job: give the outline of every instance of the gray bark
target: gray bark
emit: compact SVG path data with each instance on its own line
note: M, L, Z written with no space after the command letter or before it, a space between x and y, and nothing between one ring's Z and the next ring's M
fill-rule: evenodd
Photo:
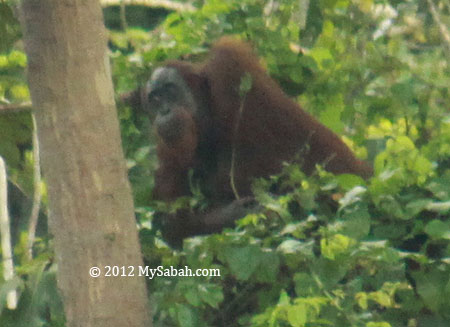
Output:
M103 274L105 265L134 266L142 265L134 215L133 202L121 145L118 121L116 114L101 8L97 0L23 0L21 14L28 64L28 80L37 124L43 172L48 186L49 208L49 224L53 235L58 269L58 284L64 302L67 326L94 327L150 326L145 281L137 277L90 277L89 269L94 266L101 268Z

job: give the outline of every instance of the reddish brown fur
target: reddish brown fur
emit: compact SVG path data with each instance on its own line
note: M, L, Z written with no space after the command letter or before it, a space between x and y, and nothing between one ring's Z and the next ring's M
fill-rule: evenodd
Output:
M207 123L203 117L196 117L196 123L200 125L198 139L214 137L214 147L205 149L214 152L217 157L217 169L208 176L209 189L213 190L215 198L229 199L233 197L230 186L230 177L231 151L233 139L233 131L239 118L239 129L237 135L235 181L240 196L250 195L251 180L256 177L267 177L280 171L283 162L293 161L297 155L305 173L311 173L317 164L323 164L327 170L336 174L351 173L367 178L372 174L371 168L357 159L340 138L305 111L284 93L278 85L267 75L249 46L242 42L229 38L222 38L212 49L210 59L203 64L197 66L178 61L170 62L166 65L177 68L191 89L197 101L203 101L210 111ZM174 179L172 172L165 167L168 163L166 151L172 153L180 158L174 159L170 156L170 161L191 162L191 156L195 156L198 164L200 148L195 154L189 152L194 149L191 143L183 150L175 151L160 145L159 156L162 164L159 175L165 175L158 181L168 184ZM252 89L246 94L242 115L238 117L242 99L238 94L242 76L248 72L252 78ZM173 190L169 193L178 195L185 192L178 189L178 185L185 187L185 183L179 183L183 178L177 177L173 185L164 185ZM205 126L212 126L214 135L209 135Z
M183 123L184 127L180 129L180 136L175 143L171 144L165 143L164 139L160 137L158 139L157 153L160 163L160 167L156 173L154 193L158 199L167 200L174 199L180 196L186 195L189 191L189 187L186 174L187 170L193 167L194 163L196 150L198 142L197 135L198 135L194 120L191 114L181 108L176 108L177 112L176 119L180 119Z
M228 38L222 38L212 49L210 59L199 65L176 61L169 62L166 66L176 68L190 89L195 100L196 108L171 108L175 118L163 127L156 125L157 129L165 128L166 135L176 136L170 145L161 138L158 145L159 168L156 174L154 198L169 201L189 193L188 171L192 168L202 187L203 192L213 205L208 212L198 213L180 211L175 214L164 216L162 232L164 237L172 246L180 247L183 237L216 232L227 226L233 226L234 220L242 217L248 210L248 205L252 203L251 194L251 181L256 177L267 177L280 171L283 163L298 160L307 174L313 172L316 164L321 164L328 170L336 174L351 173L367 178L372 174L371 168L357 159L340 138L306 112L283 92L277 84L267 75L249 46L244 43ZM243 100L239 94L239 87L244 73L250 73L252 80L252 87ZM234 183L241 200L237 200L232 190L230 179L230 170L232 158L232 149L235 149ZM238 114L242 104L242 115Z

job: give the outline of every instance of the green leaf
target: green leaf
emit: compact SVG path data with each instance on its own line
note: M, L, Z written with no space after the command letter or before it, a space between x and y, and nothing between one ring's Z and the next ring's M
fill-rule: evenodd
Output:
M371 222L371 217L366 206L359 206L351 211L344 214L343 217L344 222L343 223L343 228L340 233L357 240L365 238L369 234Z
M0 55L0 69L5 68L9 65L8 57L5 55Z
M320 121L332 130L337 133L342 133L344 126L341 120L341 115L344 110L344 105L342 95L334 95L327 100L327 108L320 113Z
M360 307L361 308L365 310L368 308L368 294L364 292L358 292L355 296L355 298L357 302Z
M330 237L322 238L320 243L321 247L321 252L324 257L331 260L335 260L339 255L348 253L349 249L355 242L354 240L344 235L340 234L337 234Z
M26 68L27 58L24 52L13 50L9 55L9 62L12 66L13 65L24 68L25 66Z
M432 179L426 187L429 191L430 191L439 199L444 201L446 200L450 200L450 173L449 173L439 176L441 177Z
M199 326L198 323L198 318L196 314L192 309L185 305L180 304L176 304L176 315L178 322L179 326L188 327L195 327Z
M318 47L310 51L309 55L313 58L321 69L322 69L325 61L328 60L333 60L333 57L329 49L328 48Z
M203 302L207 303L210 306L217 309L219 305L223 300L224 298L222 290L220 286L219 285L211 284L202 284L204 285L199 285L198 288L199 294Z
M340 260L331 261L331 260L321 258L313 263L311 269L314 274L320 281L325 289L330 289L334 287L345 275L349 271L349 266L348 262Z
M358 6L361 11L365 13L369 13L372 8L374 0L357 0ZM384 326L372 326L375 327L386 327Z
M390 295L382 291L378 291L376 292L372 292L369 294L369 298L374 301L378 303L380 305L384 307L392 307L393 303Z
M184 296L188 302L189 303L195 307L197 307L201 305L201 300L197 290L190 288L184 292Z
M262 253L259 266L257 270L254 275L257 280L261 282L273 283L277 281L277 276L279 271L280 261L278 254L274 251L270 251L268 252L266 251Z
M262 252L258 247L251 245L243 247L229 247L225 249L225 255L226 261L230 268L232 274L236 276L237 279L245 281L252 275L258 266L262 259Z
M448 271L430 270L432 271L421 271L417 273L413 273L412 275L416 283L417 292L421 297L427 306L432 310L436 312L440 310L441 308L448 307L448 294L445 295L446 285L449 281L449 276Z
M277 250L281 251L284 254L293 254L299 252L302 248L304 243L297 240L293 240L289 239L284 241L278 246ZM289 233L294 232L295 230L296 225L292 224L285 226L288 227L292 227L292 230L287 231L287 227L283 230L284 232Z
M354 204L361 201L362 196L366 193L367 189L358 185L347 192L339 201L340 206L340 210L344 209L346 207Z
M287 310L287 314L289 323L294 327L304 327L307 321L307 310L306 306L302 305L297 305L295 306L290 306Z
M364 185L365 183L363 179L359 176L351 174L343 174L336 176L336 180L337 180L339 185L345 190L350 190L355 187L359 185Z
M297 296L302 297L312 296L312 295L316 294L319 290L319 288L316 281L310 274L301 272L303 273L297 273L294 275L295 289Z
M408 203L405 208L406 214L410 216L415 216L426 208L427 208L428 204L432 202L432 200L430 199L415 199L415 200Z
M425 226L425 232L433 238L436 239L445 239L450 240L450 222L446 221L446 222L439 220L434 219Z
M249 73L245 73L241 80L239 88L239 93L241 98L243 97L251 90L252 86L252 77Z
M387 322L368 322L366 325L366 327L391 327L391 324Z

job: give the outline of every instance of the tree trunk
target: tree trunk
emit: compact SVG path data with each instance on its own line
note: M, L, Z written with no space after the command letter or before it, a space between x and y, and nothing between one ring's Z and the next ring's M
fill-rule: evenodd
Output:
M105 277L105 266L137 266L142 265L134 215L133 202L123 155L115 106L101 8L97 0L23 0L21 14L26 50L28 57L28 77L32 100L36 115L43 170L48 186L50 216L49 223L54 239L54 244L58 266L58 284L65 307L67 326L96 327L150 326L145 281L138 277ZM89 277L90 267L100 267L102 274L97 278Z

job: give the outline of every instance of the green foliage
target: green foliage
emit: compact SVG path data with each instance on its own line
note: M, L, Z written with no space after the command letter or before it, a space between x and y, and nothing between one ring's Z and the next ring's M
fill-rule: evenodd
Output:
M352 175L333 176L321 170L315 176L307 177L294 165L287 166L281 175L255 183L254 192L263 209L258 213L249 214L238 223L239 228L216 235L186 240L183 252L165 252L160 259L172 262L175 255L178 266L189 264L193 267L220 268L221 278L210 277L206 283L217 287L217 292L224 295L223 300L198 313L192 307L199 309L201 302L193 295L189 301L180 293L178 302L191 307L190 314L196 313L195 321L198 325L293 326L327 325L334 326L407 326L429 321L444 326L448 318L449 275L450 267L448 260L450 251L448 215L450 211L448 187L448 168L443 181L435 177L438 166L417 169L412 160L403 160L406 155L428 159L406 136L400 136L378 156L376 162L385 162L377 170L376 176L365 187L363 181ZM404 170L394 181L380 191L380 185L386 185L386 177L393 168ZM179 283L172 278L162 283L171 285L176 290ZM161 308L162 312L173 307L173 303L166 299L167 309ZM156 236L151 241L165 249ZM279 196L268 191L278 186ZM158 290L159 280L150 286ZM170 300L174 302L174 293L170 292ZM178 318L179 326L187 325ZM148 258L156 259L154 251Z
M11 48L13 44L19 37L21 33L20 32L19 26L13 14L13 8L9 5L8 1L2 1L0 4L0 53L7 51ZM2 67L3 62L0 56L0 67Z
M220 268L222 277L209 277L195 282L190 292L181 292L176 286L188 283L172 279L152 280L149 288L158 295L157 322L164 324L170 321L181 326L197 325L246 326L357 326L373 327L435 325L443 327L448 319L448 296L450 243L448 222L450 173L447 159L449 155L448 97L449 73L444 51L432 36L437 30L435 25L421 23L432 18L420 12L420 21L413 16L422 8L422 2L404 4L375 1L281 1L276 8L265 3L250 1L208 1L197 12L171 14L163 25L168 37L154 41L152 47L135 51L143 63L152 66L163 60L190 53L190 60L202 60L211 42L222 34L232 34L252 42L270 73L290 95L300 95L299 100L328 126L339 133L351 131L344 140L362 157L374 158L375 176L367 184L356 175L333 176L319 169L316 176L306 177L297 166L287 166L280 176L254 182L254 193L263 209L239 220L237 230L226 230L223 234L187 239L182 252L170 252L159 239L158 233L144 240L148 261L159 263ZM197 285L214 285L224 299L211 305L194 295ZM363 141L377 146L366 151Z
M325 325L336 326L403 326L429 320L438 322L448 320L448 288L450 267L446 259L449 254L449 226L445 218L449 211L449 205L438 206L430 212L430 203L443 203L431 196L423 203L407 187L403 191L411 203L419 202L416 207L398 205L413 214L414 220L399 220L394 214L377 205L379 194L371 192L371 186L380 178L381 173L373 178L368 187L356 186L344 191L339 182L342 176L335 177L323 172L314 177L306 177L294 166L287 166L282 175L255 183L255 192L263 208L259 213L248 215L239 222L239 229L220 234L186 240L183 252L166 252L165 246L157 241L159 237L152 238L152 245L160 248L161 262L196 268L220 268L221 278L211 277L197 281L175 280L171 278L152 281L151 288L162 297L167 308L161 307L162 312L181 305L197 325L294 326ZM223 300L211 303L202 301L196 293L198 283L216 287L214 293L223 294ZM436 186L434 177L428 177L422 185L415 184L415 192L425 191L429 184ZM267 192L275 186L280 187L282 195L274 195ZM161 284L170 285L172 291L158 291ZM180 318L177 313L176 320L180 326L190 325ZM380 232L379 227L389 226L390 233ZM412 239L416 239L415 249L407 249ZM157 256L153 251L147 258L154 261ZM193 282L189 293L183 287ZM430 235L421 241L419 235ZM306 198L308 207L301 207ZM423 310L431 310L424 317ZM389 160L394 158L387 154Z
M12 6L7 2L4 1L0 3L0 106L15 103L21 103L29 100L29 93L25 78L26 55L18 44L21 36L18 20L14 17ZM30 182L32 177L26 158L30 152L28 150L31 139L31 120L29 114L23 113L5 113L0 111L0 154L7 163L10 179L20 187L24 191L29 194L31 186Z

